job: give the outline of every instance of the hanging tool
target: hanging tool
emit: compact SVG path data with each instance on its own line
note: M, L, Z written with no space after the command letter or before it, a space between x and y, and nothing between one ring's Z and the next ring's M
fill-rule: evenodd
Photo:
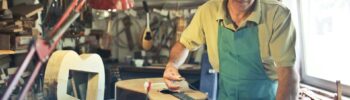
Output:
M153 44L153 39L154 33L152 33L150 26L150 19L149 8L146 1L144 0L143 3L144 10L146 11L146 27L142 35L141 42L142 48L147 51L148 51L152 48Z
M130 51L132 51L134 47L134 42L132 37L131 26L132 25L131 20L129 16L126 17L122 19L124 20L122 21L124 25L125 30L125 34L128 42L126 43L128 43L128 47Z

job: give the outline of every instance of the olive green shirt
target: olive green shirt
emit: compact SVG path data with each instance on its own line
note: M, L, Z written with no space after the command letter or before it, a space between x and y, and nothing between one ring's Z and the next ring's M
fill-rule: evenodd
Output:
M233 22L227 13L227 0L209 0L204 4L199 7L191 22L182 34L180 41L185 47L192 51L197 49L204 44L206 44L210 62L214 69L219 72L219 68L218 45L218 21L222 19L224 27L225 27L234 31L238 30L246 25L246 23L255 23L258 27L259 45L260 51L260 55L264 68L270 79L277 79L276 70L277 67L293 67L295 60L295 29L292 22L291 18L291 14L288 8L280 2L276 0L255 0L253 11L243 23L236 29L234 26Z

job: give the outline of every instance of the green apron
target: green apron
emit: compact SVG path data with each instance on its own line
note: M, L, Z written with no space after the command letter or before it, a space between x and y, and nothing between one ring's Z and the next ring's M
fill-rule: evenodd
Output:
M263 64L260 55L258 32L257 25L252 23L247 23L247 26L237 30L236 32L233 31L224 27L223 26L221 21L219 21L218 36L219 64L220 63L219 89L218 100L274 100L276 95L277 87L278 83L268 78L267 74L265 72Z

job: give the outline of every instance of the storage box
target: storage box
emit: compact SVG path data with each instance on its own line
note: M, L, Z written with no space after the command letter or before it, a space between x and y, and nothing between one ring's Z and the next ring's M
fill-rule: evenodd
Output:
M33 37L32 36L31 34L15 35L17 34L0 34L0 50L20 50L27 49L28 46Z

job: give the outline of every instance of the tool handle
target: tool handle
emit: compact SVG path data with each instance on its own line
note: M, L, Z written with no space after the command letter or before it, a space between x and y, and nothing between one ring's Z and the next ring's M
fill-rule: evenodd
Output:
M146 12L148 13L149 12L149 8L147 2L144 0L143 0L142 4L143 2L143 7Z

